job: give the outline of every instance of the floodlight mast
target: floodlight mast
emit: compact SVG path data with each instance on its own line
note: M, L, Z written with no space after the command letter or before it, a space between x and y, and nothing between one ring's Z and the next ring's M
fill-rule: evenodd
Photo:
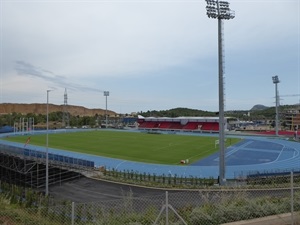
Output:
M107 98L109 95L109 91L105 91L103 92L105 97L106 97L106 108L105 112L106 118L106 129L108 126L108 121L107 108Z
M224 73L223 38L223 19L227 20L235 18L235 13L229 7L229 3L225 1L213 0L206 0L207 4L206 8L207 10L207 16L210 18L218 19L218 48L219 70L219 146L220 150L219 157L219 184L224 185L226 180L225 175L225 130L224 107Z
M46 174L45 195L48 196L49 192L49 162L48 145L48 141L49 125L49 92L52 90L47 90L47 97L46 114Z
M278 76L277 75L272 77L273 82L275 85L275 98L276 110L275 125L275 130L276 136L278 136L278 132L279 120L278 110L279 102L278 87L278 83L280 83Z

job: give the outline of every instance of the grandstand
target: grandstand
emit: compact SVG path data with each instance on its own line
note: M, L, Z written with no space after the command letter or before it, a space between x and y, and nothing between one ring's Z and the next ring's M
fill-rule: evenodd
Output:
M175 130L187 131L210 132L210 133L219 131L219 117L178 117L174 118L164 117L144 117L139 115L137 121L139 130L156 130L177 131ZM227 118L225 118L225 129L227 129Z

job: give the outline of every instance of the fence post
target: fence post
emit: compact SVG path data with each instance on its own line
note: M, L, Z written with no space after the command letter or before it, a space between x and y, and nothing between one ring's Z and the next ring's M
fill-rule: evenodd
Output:
M75 215L75 204L76 203L72 202L71 213L71 225L74 225L74 223L75 217L74 219Z
M168 196L168 191L166 191L166 225L169 225L169 213L168 208L169 210Z
M294 225L294 193L293 178L293 171L291 171L291 225Z

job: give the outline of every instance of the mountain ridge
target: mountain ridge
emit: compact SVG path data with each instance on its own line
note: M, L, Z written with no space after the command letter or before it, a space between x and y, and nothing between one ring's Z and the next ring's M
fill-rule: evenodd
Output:
M40 114L45 115L47 112L47 104L39 103L27 103L29 104L23 103L1 103L0 106L0 115L3 114L17 113L26 114L31 113L36 114ZM105 109L90 109L82 106L66 105L68 106L62 105L48 104L48 111L49 113L53 112L57 112L59 111L63 112L65 107L67 108L67 112L74 116L95 116L96 114L101 115L105 115L106 111ZM113 111L109 110L107 110L107 114L110 115L114 115L118 114Z

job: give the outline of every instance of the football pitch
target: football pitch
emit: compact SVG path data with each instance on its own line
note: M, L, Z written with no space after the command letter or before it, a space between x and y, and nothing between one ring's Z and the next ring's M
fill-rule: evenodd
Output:
M215 147L215 142L219 137L198 136L194 136L175 134L153 134L134 132L124 132L101 130L96 130L94 131L71 132L61 133L49 133L48 138L48 144L49 148L52 148L95 155L132 161L161 164L168 164L173 165L180 164L180 161L188 159L190 164L208 156L218 151L220 149ZM46 134L31 135L29 145L45 146L46 142ZM11 136L5 140L23 143L25 144L29 136ZM227 138L226 146L232 145L240 141L238 138Z

